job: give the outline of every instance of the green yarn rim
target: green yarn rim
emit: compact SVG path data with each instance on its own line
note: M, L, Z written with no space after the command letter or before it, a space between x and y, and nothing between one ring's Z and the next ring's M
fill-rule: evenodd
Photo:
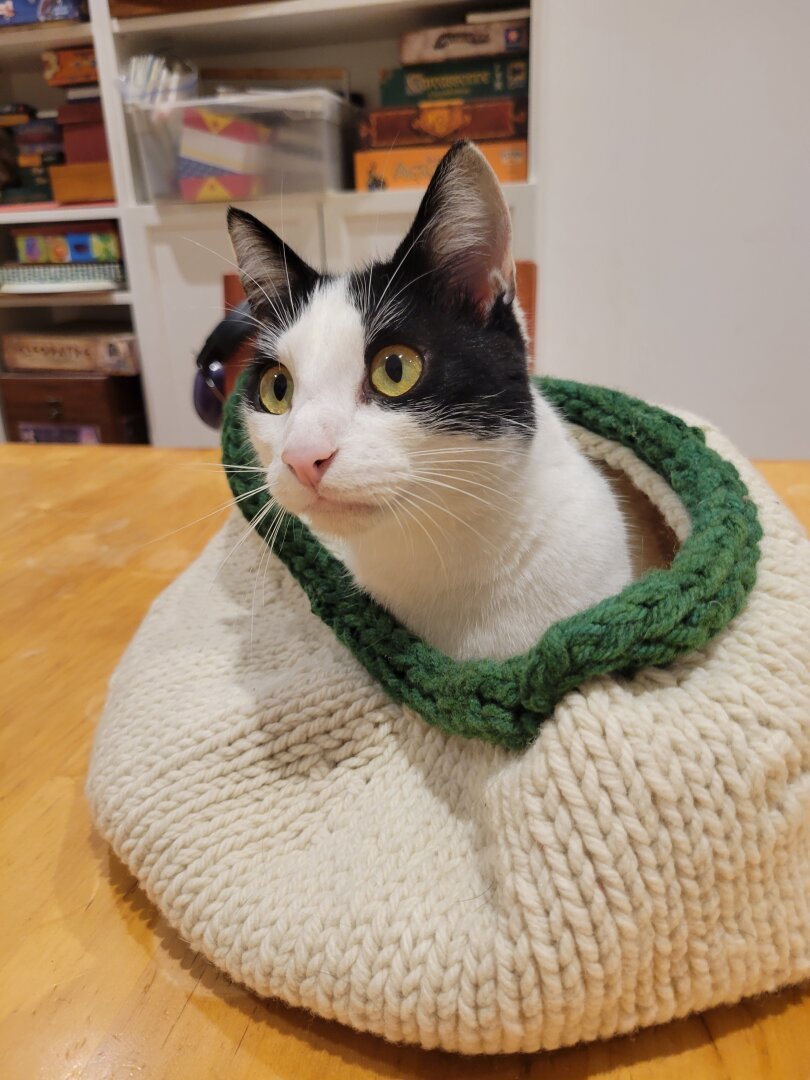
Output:
M479 739L517 751L529 744L562 697L591 677L612 672L626 677L645 667L665 665L709 642L740 612L755 582L761 532L756 508L733 465L706 446L704 433L665 411L615 391L565 380L535 378L539 390L569 421L626 446L667 481L685 505L691 519L691 532L667 570L652 570L618 594L551 626L529 652L503 661L455 661L415 636L370 597L347 587L347 569L304 527L278 530L274 551L306 592L313 610L396 702L408 706L445 733ZM243 425L241 406L245 379L243 375L225 406L222 438L223 464L254 466L257 462ZM268 503L267 493L245 496L254 485L249 472L228 471L228 481L246 519L250 522ZM269 511L254 528L267 541L282 511Z

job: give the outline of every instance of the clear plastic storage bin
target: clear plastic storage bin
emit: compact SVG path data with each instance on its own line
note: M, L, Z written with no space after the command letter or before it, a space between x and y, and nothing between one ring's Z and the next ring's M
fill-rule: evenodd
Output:
M350 180L350 137L354 109L348 102L326 89L252 92L191 99L166 105L128 107L139 149L145 184L152 199L179 199L192 202L246 200L279 193L315 192L345 188Z

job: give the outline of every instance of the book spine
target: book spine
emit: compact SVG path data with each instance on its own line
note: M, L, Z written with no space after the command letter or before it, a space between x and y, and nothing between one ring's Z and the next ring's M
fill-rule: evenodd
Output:
M403 65L412 65L426 63L441 63L450 60L525 54L529 47L529 20L513 20L509 21L496 21L474 25L463 24L420 30L405 34L400 40L400 60Z
M416 105L421 102L451 99L473 100L486 98L524 96L528 93L528 62L525 58L458 62L449 62L440 66L434 65L400 68L384 73L380 86L381 104L386 107Z

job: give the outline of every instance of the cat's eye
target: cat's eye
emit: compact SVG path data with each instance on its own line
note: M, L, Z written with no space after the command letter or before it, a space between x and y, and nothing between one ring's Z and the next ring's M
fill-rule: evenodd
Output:
M377 352L371 363L369 377L374 388L386 397L397 397L403 395L415 386L422 374L423 360L419 353L409 346L401 345L386 346Z
M274 363L264 371L259 382L258 395L262 407L268 412L275 415L286 413L290 409L293 395L293 380L291 374L283 364Z

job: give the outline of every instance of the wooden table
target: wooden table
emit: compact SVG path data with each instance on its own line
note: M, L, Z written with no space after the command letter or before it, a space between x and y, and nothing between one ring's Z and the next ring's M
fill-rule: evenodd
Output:
M182 570L224 520L227 490L212 453L132 448L31 447L0 445L0 593L3 603L0 660L3 782L2 855L4 876L0 902L2 941L0 1076L5 1080L188 1080L267 1078L494 1078L664 1080L807 1080L810 1075L810 987L713 1011L628 1037L544 1055L467 1059L395 1046L273 1002L263 1002L229 981L188 948L154 911L129 874L92 831L83 794L88 754L110 673L152 599ZM810 463L763 464L763 473L807 524L810 520Z

